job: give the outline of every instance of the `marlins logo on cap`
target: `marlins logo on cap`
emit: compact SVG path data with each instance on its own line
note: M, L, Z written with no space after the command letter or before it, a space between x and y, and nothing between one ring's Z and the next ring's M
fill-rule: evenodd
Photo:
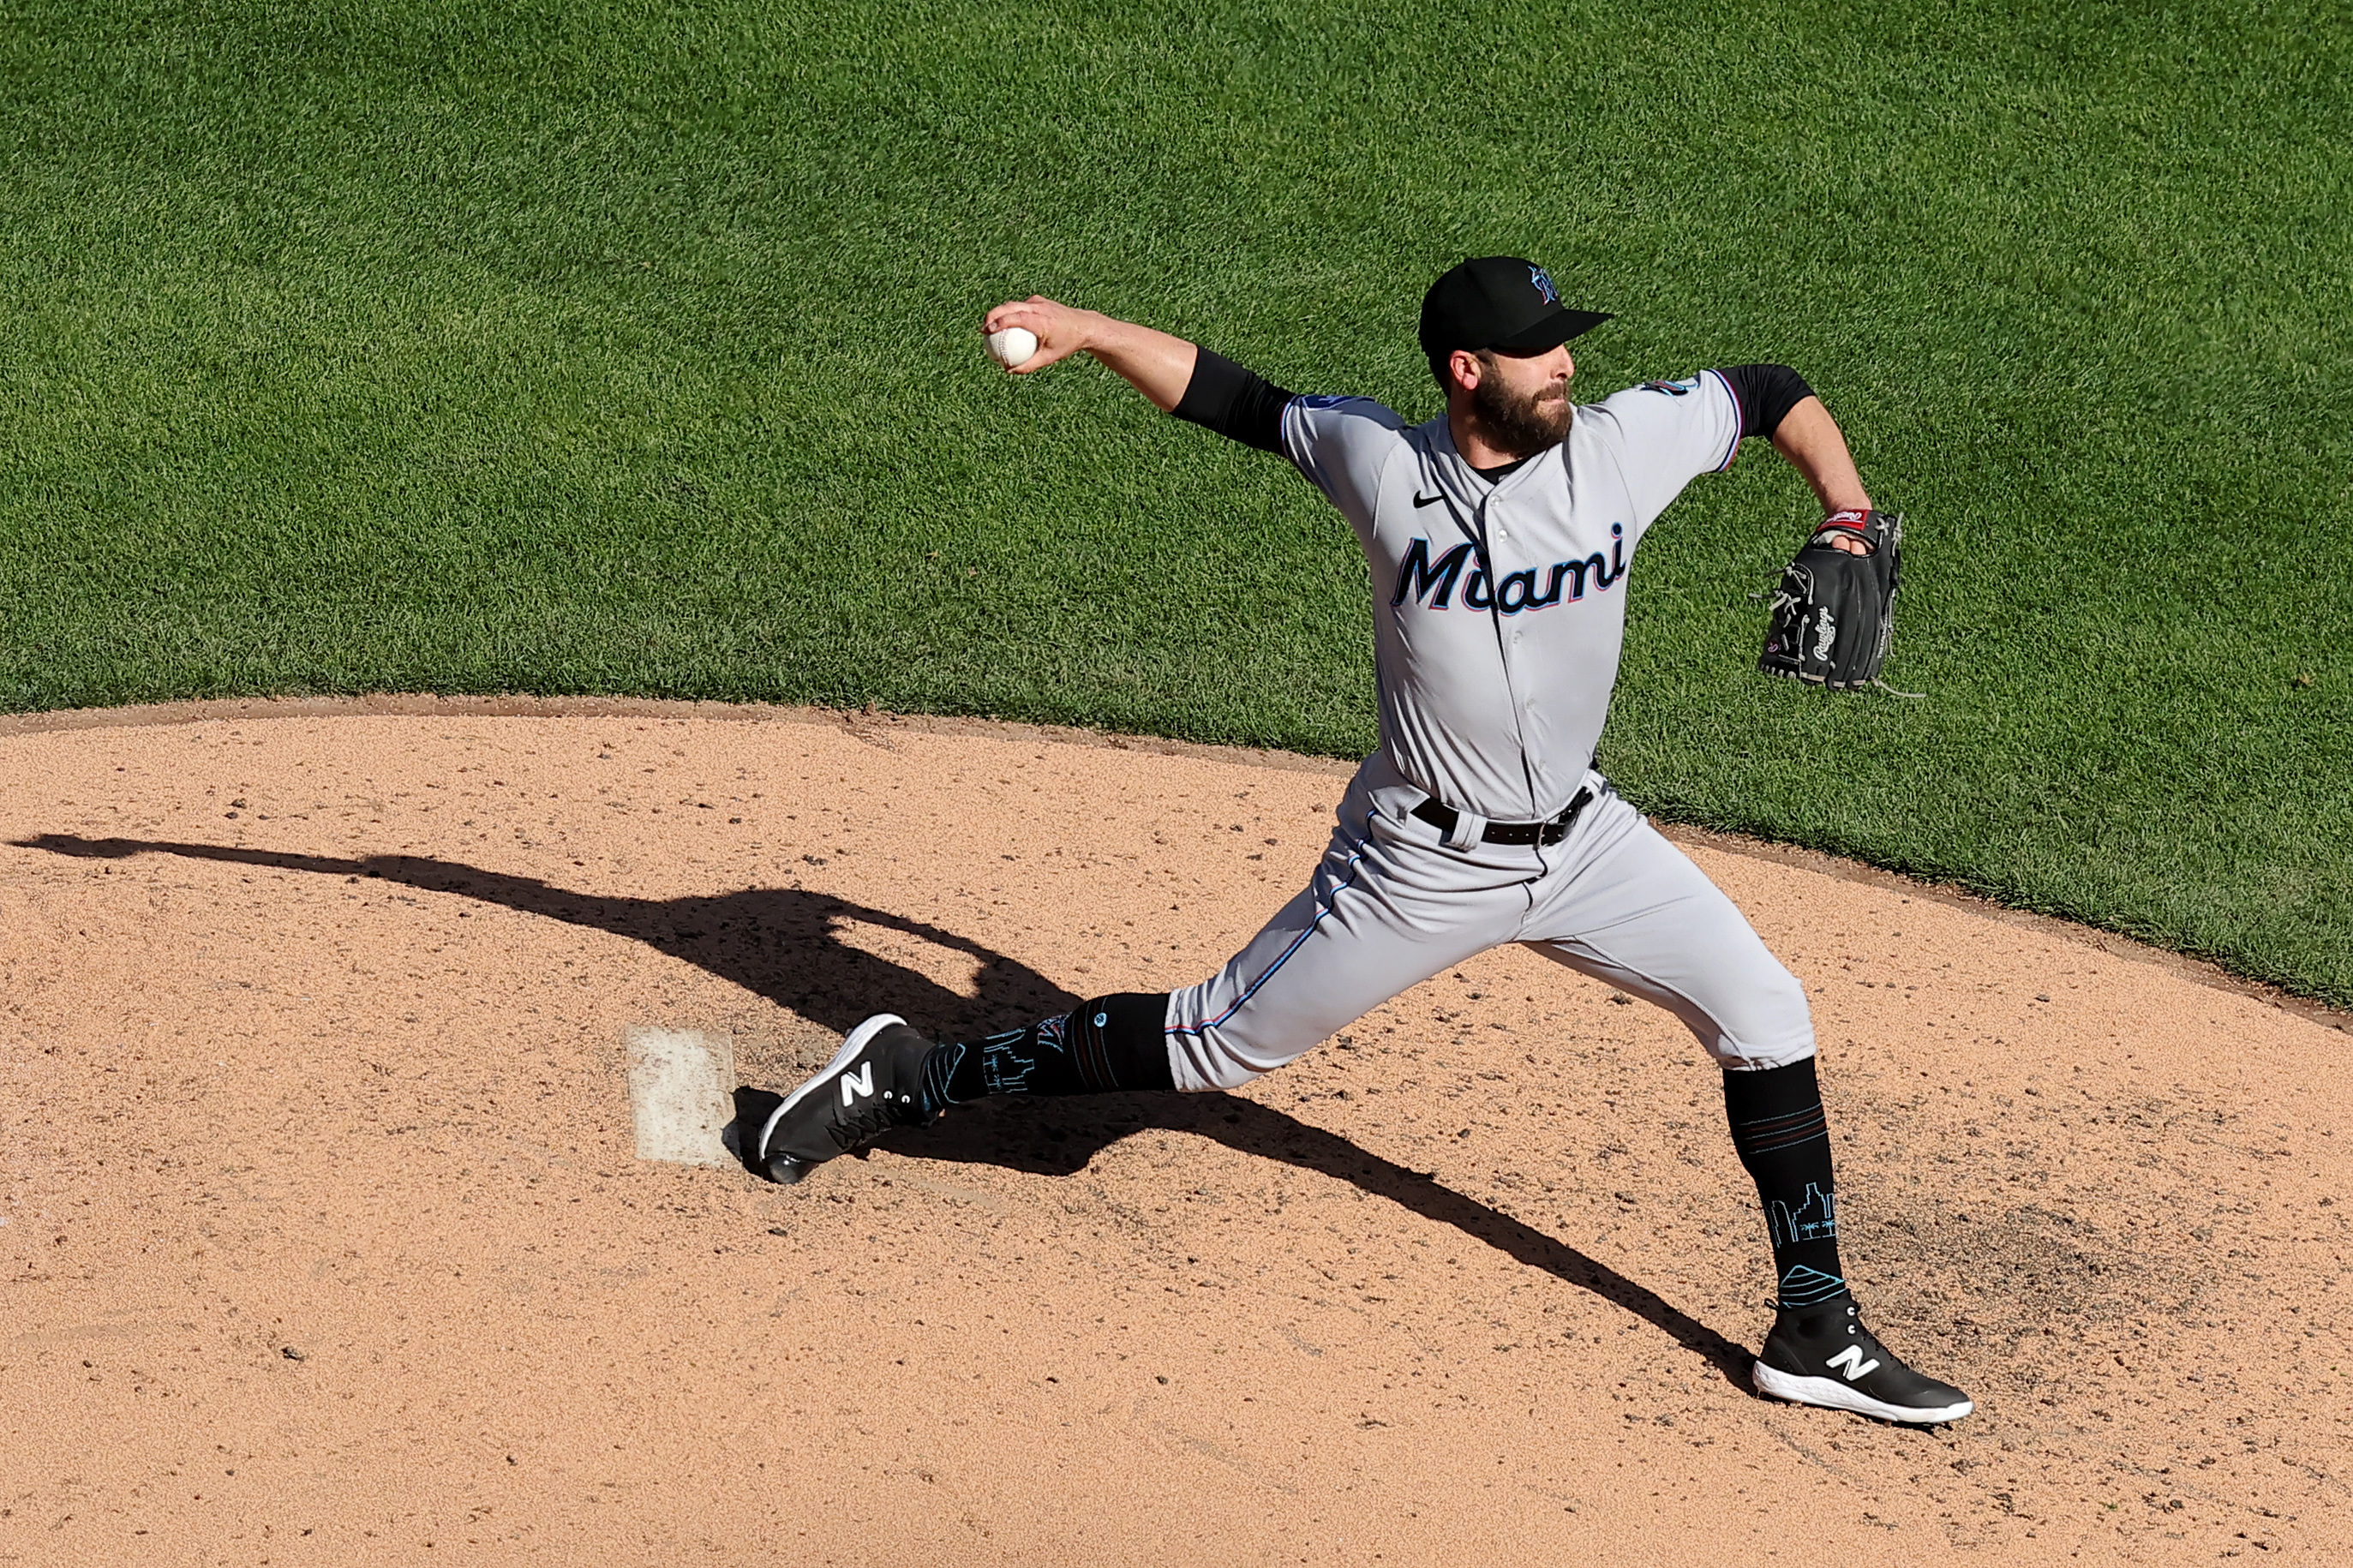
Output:
M1546 305L1558 305L1559 298L1556 289L1548 275L1542 268L1532 265L1529 268L1530 280L1536 289Z

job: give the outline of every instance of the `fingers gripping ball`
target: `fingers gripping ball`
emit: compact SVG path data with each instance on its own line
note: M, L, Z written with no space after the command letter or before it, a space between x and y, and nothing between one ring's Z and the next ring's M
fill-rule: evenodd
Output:
M1862 514L1841 514L1820 530L1787 567L1772 600L1771 620L1758 667L1763 673L1820 684L1832 689L1860 688L1876 683L1892 638L1893 613L1899 578L1902 515L1874 510ZM1839 549L1826 536L1843 531L1871 545L1870 553L1856 555Z
M1035 354L1039 347L1037 336L1029 330L1017 326L987 334L987 348L991 356L1007 368L1015 368L1024 363Z

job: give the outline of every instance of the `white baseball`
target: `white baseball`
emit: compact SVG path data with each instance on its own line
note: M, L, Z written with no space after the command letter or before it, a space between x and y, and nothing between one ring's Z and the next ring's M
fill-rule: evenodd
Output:
M989 353L1000 364L1009 368L1020 366L1034 355L1039 346L1036 335L1029 330L1016 326L987 334L987 346Z

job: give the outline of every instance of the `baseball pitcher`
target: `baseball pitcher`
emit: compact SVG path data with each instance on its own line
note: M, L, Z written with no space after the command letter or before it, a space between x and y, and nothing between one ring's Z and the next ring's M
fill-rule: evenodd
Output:
M1673 1012L1721 1067L1732 1141L1758 1189L1772 1247L1778 1310L1753 1373L1765 1394L1908 1423L1949 1423L1973 1409L1965 1394L1901 1363L1863 1324L1839 1257L1839 1211L1807 998L1732 903L1594 768L1620 655L1630 573L1645 533L1694 475L1729 468L1746 437L1766 437L1810 484L1826 514L1786 578L1762 668L1836 686L1876 678L1899 532L1867 494L1838 426L1802 378L1782 364L1739 365L1637 386L1586 406L1572 404L1570 340L1610 318L1564 307L1546 271L1517 258L1469 259L1440 276L1424 298L1419 339L1446 401L1442 415L1418 426L1368 398L1293 395L1208 350L1154 330L1035 297L990 310L984 331L1034 334L1036 349L1011 369L1030 375L1078 352L1092 353L1166 412L1285 459L1347 520L1370 563L1381 743L1355 774L1314 878L1219 973L1176 993L1104 994L1059 1016L981 1039L934 1044L888 1013L860 1023L825 1068L735 1132L747 1166L768 1180L797 1183L819 1163L985 1095L1229 1089L1285 1065L1384 1001L1497 943L1513 942Z

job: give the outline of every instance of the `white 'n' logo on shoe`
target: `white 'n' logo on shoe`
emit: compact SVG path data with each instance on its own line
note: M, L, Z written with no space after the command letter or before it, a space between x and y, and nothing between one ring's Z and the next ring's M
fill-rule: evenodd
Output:
M854 1095L872 1096L874 1092L874 1064L871 1059L863 1064L857 1074L844 1073L840 1079L842 1104L846 1107L854 1104Z
M1828 1360L1827 1366L1841 1369L1844 1377L1851 1383L1870 1373L1882 1363L1876 1359L1865 1361L1860 1345L1851 1345Z

